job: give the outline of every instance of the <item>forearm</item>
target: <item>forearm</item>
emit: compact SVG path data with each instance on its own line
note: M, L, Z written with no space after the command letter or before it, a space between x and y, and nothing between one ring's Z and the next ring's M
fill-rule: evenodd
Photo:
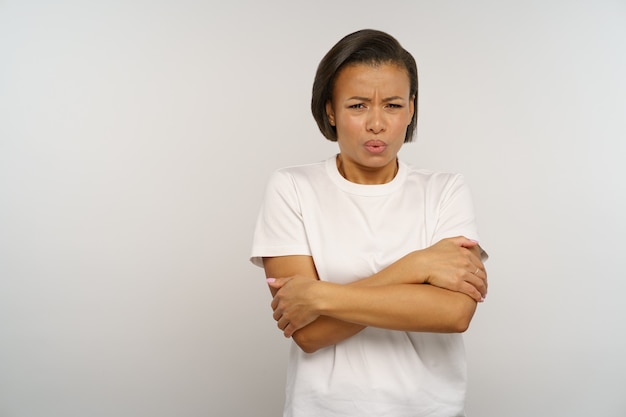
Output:
M406 331L451 333L466 331L476 309L476 302L467 295L427 285L393 285L377 287L345 286L327 283L322 283L315 289L319 292L318 301L319 313L324 316L359 325Z
M383 286L367 286L362 284L346 285L320 283L321 290L319 298L321 300L320 317L316 320L293 334L294 341L307 353L338 343L356 334L368 326L405 331L444 333L463 333L468 327L476 308L476 302L467 295L427 285L408 284Z
M421 250L417 250L409 253L375 274L352 283L359 286L385 286L403 284L431 284L437 287L467 294L476 301L482 301L486 295L487 290L486 271L481 260L481 249L477 242L466 240L462 237L443 240L432 246Z
M421 251L416 251L408 254L399 259L378 272L372 275L350 283L351 286L368 287L374 287L390 285L405 284L419 284L424 283L426 277L418 274L419 270L415 263L416 255Z
M323 348L334 345L353 336L363 330L366 326L354 323L343 321L327 316L320 316L315 321L304 327L296 331L292 336L293 339L304 352L311 353Z
M303 351L311 353L328 346L334 345L358 333L366 327L365 325L343 320L328 316L321 316L313 322L297 331L292 336L294 340ZM403 258L388 267L369 277L359 280L347 285L350 287L377 287L407 281L410 272L407 267L407 263Z
M475 242L462 238L447 239L427 249L412 252L375 274L347 285L340 285L319 281L312 258L308 256L292 256L264 259L267 277L287 277L270 284L274 298L272 304L274 318L286 337L292 337L304 351L309 352L337 343L356 334L367 326L409 331L440 332L462 332L467 328L476 308L476 302L482 300L486 294L486 274L480 258L480 249ZM296 274L305 280L296 280Z

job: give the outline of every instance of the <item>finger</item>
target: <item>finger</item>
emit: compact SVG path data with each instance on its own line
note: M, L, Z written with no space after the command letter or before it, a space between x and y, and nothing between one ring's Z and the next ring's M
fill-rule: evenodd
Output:
M279 289L287 283L289 279L283 278L267 278L266 281L270 287L277 289Z
M290 338L293 334L295 332L295 328L289 323L285 328L283 332L283 333L286 338Z
M485 267L483 265L483 268L481 268L481 273L482 277L486 282L488 278L488 275Z
M484 298L477 288L473 285L467 282L464 282L461 287L460 293L461 292L467 295L475 301L480 302L484 301Z
M455 243L459 246L466 248L472 248L478 245L478 241L464 237L465 236L459 236L452 239L454 243Z
M466 282L473 286L480 294L482 298L486 297L487 293L487 285L486 280L476 274L472 273L473 274L468 274L466 277Z
M484 271L486 271L484 266L483 259L483 253L484 253L481 247L477 243L477 245L471 248L464 248L466 249L470 252L470 256L471 262L473 262L478 267Z
M282 317L282 312L277 310L275 310L273 314L273 318L276 322L277 321Z
M485 289L483 296L487 296L488 280L486 269L477 267L477 271L473 274L482 280L484 285Z
M280 330L284 330L289 324L289 320L283 316L281 316L277 321L277 326Z
M486 271L479 266L475 264L471 264L470 268L471 267L476 268L472 271L470 271L472 275L473 275L481 279L486 279Z

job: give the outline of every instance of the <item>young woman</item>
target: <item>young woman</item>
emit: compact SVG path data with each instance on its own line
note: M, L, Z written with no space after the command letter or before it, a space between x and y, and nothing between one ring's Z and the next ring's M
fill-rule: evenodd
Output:
M417 120L417 69L414 58L390 35L376 30L362 30L342 38L320 62L313 87L312 112L324 137L338 143L339 153L322 162L280 169L271 176L256 227L251 261L264 268L272 296L273 316L284 336L292 338L284 415L296 417L347 416L463 416L466 381L466 367L461 333L467 329L477 306L487 294L487 275L482 261L487 257L479 245L471 197L461 175L420 170L398 160L398 153L403 144L412 140Z

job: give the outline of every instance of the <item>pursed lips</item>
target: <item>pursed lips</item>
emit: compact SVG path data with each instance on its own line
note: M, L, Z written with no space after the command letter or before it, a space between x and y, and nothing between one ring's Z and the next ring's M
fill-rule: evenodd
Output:
M385 142L378 140L370 140L364 143L364 145L365 149L372 153L381 153L386 149L387 145Z

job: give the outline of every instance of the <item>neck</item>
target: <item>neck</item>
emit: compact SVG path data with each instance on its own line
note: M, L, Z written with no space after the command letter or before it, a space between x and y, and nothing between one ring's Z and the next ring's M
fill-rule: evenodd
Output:
M378 185L391 182L395 177L398 171L398 162L397 158L391 163L385 166L373 168L361 166L351 163L346 163L340 154L338 154L336 160L338 172L347 180L354 183L368 185Z

